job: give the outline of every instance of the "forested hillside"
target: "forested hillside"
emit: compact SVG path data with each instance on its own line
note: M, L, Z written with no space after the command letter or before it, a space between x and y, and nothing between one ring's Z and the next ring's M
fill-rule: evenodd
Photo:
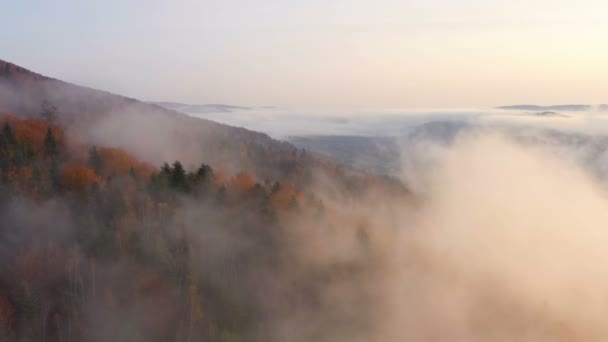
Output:
M304 296L319 284L317 278L284 279L284 268L291 263L289 229L295 218L314 217L318 224L332 230L345 222L312 193L286 181L260 182L249 172L223 173L201 160L196 168L188 169L179 161L154 166L141 161L121 149L89 145L66 133L60 125L41 119L24 119L4 113L0 117L0 236L2 268L0 272L0 331L3 341L264 341L270 338L269 316L278 315L285 307L283 301L304 299L283 297L289 292ZM287 285L290 291L268 296L267 289L285 290Z
M277 141L264 134L189 116L137 100L67 83L62 81L37 74L19 66L0 60L0 110L32 118L51 115L73 135L88 143L121 148L150 163L158 164L166 160L179 159L186 165L194 167L202 158L228 172L235 172L246 169L260 179L283 179L289 177L298 182L309 181L314 170L321 169L331 172L337 171L332 163L315 158L288 143Z
M30 72L12 64L0 61L0 306L0 341L281 341L285 332L277 326L289 323L303 312L314 312L326 303L320 299L322 285L334 277L356 277L361 257L350 258L328 265L302 263L300 256L303 241L330 250L334 249L323 240L344 229L355 233L343 241L363 249L369 237L366 219L351 216L327 204L327 196L349 200L369 194L400 197L407 195L404 186L397 181L348 170L260 133L194 118L128 98L73 85Z

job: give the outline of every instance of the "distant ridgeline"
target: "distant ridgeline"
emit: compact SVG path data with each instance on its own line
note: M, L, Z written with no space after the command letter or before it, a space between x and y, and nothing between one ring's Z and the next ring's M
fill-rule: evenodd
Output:
M572 112L583 111L590 111L595 107L590 105L570 104L572 105L553 105L549 106L529 105L515 105L495 107L498 109L509 110L517 110L540 111L568 111ZM603 105L599 105L598 108L602 108Z

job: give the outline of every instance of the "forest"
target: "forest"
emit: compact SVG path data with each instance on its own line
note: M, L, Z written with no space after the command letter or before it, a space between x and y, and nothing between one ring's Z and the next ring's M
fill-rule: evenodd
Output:
M0 118L0 177L2 190L0 194L0 256L3 260L0 272L0 330L3 341L266 341L273 339L274 321L297 306L321 306L316 288L329 280L331 270L299 265L294 251L289 248L294 223L306 217L313 218L325 230L344 222L337 216L330 219L322 199L288 181L258 181L246 171L230 175L201 161L199 168L187 170L179 160L153 167L120 149L83 144L69 135L48 115L43 119L26 119L4 113ZM363 227L359 227L357 240L363 245L367 236ZM335 266L347 271L349 262ZM285 272L300 266L302 272ZM361 188L347 190L354 196Z

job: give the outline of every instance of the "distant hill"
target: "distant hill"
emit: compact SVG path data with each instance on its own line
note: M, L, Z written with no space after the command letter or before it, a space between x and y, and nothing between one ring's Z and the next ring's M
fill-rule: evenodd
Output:
M540 117L551 117L566 118L570 116L566 115L553 111L542 111L544 112L540 112L532 113L532 115Z
M396 139L389 137L340 136L298 136L288 138L295 146L321 154L342 165L367 172L378 174L392 175L398 172L400 168L399 156L400 152Z
M56 119L74 135L89 143L122 148L155 165L165 161L181 160L185 165L194 167L205 161L229 172L237 172L241 170L251 170L259 180L270 179L275 180L287 177L302 179L316 167L334 167L331 163L320 160L288 143L275 140L265 134L218 123L204 119L191 117L159 105L142 102L138 100L72 84L36 73L11 63L0 60L0 112L8 112L27 117L37 117L41 115L41 104L46 103L57 107ZM225 110L238 107L224 106Z
M188 104L172 102L148 102L148 103L156 105L163 107L167 109L181 112L186 113L218 113L222 112L227 113L240 110L249 110L254 109L249 107L234 106L222 104L204 104L200 105L196 104Z
M540 112L555 111L588 111L593 109L593 106L589 105L574 104L562 105L541 106L537 105L530 105L524 104L526 105L518 105L502 106L496 107L497 109L508 110L524 110Z
M525 146L542 146L575 158L584 167L600 179L608 180L608 166L605 162L608 158L608 135L593 135L536 127L500 125L485 125L462 121L453 121L445 120L428 122L417 126L411 130L403 131L402 135L393 137L322 136L291 137L290 141L295 145L328 157L343 165L373 173L386 174L394 174L408 168L408 161L422 152L427 150L429 146L438 146L449 147L461 138L485 134L499 134Z

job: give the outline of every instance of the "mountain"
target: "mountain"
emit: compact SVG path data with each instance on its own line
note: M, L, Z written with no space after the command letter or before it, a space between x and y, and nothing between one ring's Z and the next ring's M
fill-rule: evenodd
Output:
M56 107L55 119L74 136L87 143L121 148L155 165L167 161L179 160L187 166L195 167L204 161L232 174L241 170L251 170L259 180L292 177L303 178L301 173L311 173L314 167L334 167L329 163L318 159L288 143L275 140L265 134L189 116L156 104L147 103L130 98L72 84L36 73L11 63L0 60L0 112L7 112L26 117L39 117L43 111L41 106ZM233 107L225 106L226 110Z
M188 104L172 102L147 102L151 104L157 105L164 108L185 113L228 113L241 110L249 110L254 109L248 107L234 106L222 104L204 104L200 105L196 104Z
M531 105L526 104L522 105L518 105L502 106L496 107L497 109L508 110L525 110L541 112L552 111L588 111L593 109L593 106L589 105L574 104L562 105L553 105L547 106Z

